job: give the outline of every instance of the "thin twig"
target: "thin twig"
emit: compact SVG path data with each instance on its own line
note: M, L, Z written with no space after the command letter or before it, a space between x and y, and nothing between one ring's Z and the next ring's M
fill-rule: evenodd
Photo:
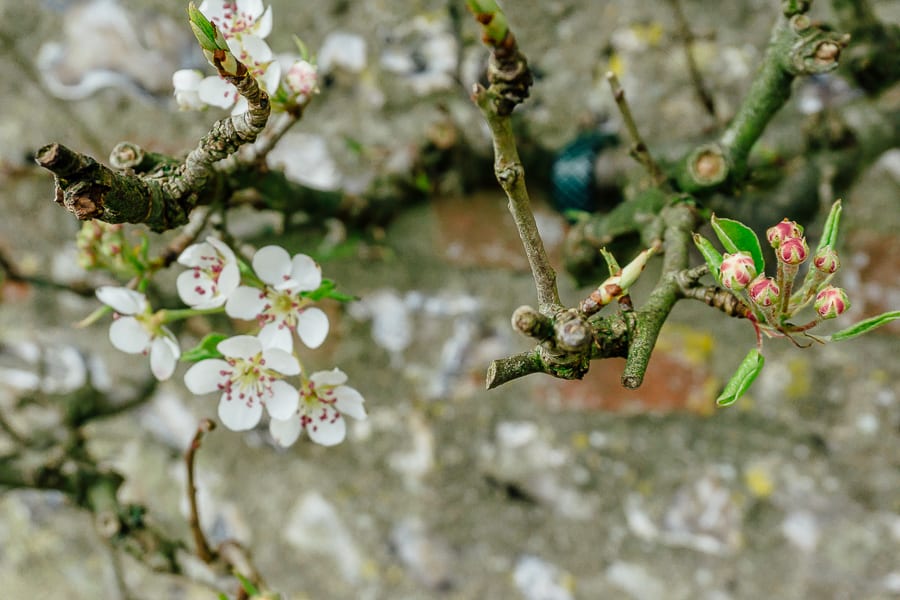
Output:
M680 31L680 37L683 44L687 64L693 86L704 108L711 117L718 123L718 119L713 98L706 86L698 67L693 49L696 39L685 16L680 0L669 0L674 12L677 25Z
M210 563L216 556L209 546L201 527L196 499L196 490L194 478L194 458L205 434L215 429L215 423L208 419L203 419L200 423L193 439L185 455L185 459L187 471L187 492L190 510L189 525L194 539L197 556L206 563Z
M625 97L625 92L614 72L610 71L605 75L610 86L612 93L632 140L631 152L634 157L651 175L654 185L659 186L665 182L666 177L651 155L647 146L641 137L629 106Z

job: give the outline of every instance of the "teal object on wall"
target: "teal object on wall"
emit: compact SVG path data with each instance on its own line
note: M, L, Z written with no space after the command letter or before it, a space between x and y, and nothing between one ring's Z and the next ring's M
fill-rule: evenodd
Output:
M594 131L588 131L580 134L557 153L552 164L551 177L553 204L558 211L564 214L571 211L594 212L602 208L608 209L612 206L602 207L598 206L597 186L594 174L595 163L602 150L619 145L619 137L613 133Z

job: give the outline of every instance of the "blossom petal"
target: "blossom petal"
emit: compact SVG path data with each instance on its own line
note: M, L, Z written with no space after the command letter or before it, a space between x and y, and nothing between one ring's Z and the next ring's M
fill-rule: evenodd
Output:
M279 348L266 348L262 353L266 368L273 370L284 375L296 375L300 373L300 365L296 358L290 353Z
M320 266L310 257L304 254L298 254L293 257L290 277L296 285L293 289L297 291L312 291L318 289L321 284L322 278Z
M264 292L257 288L246 286L240 286L229 295L225 306L225 310L229 317L247 320L253 320L257 318L263 310L267 303L266 297Z
M237 89L232 84L217 76L210 76L201 81L197 89L198 96L204 103L226 109L231 107L236 101L238 94Z
M272 394L265 401L267 411L270 416L275 419L286 419L295 415L299 402L299 394L298 390L283 380L277 380L272 383L271 388Z
M115 348L123 352L131 354L142 353L150 346L151 336L143 326L136 318L129 316L125 316L114 320L110 327L109 334L110 341Z
M180 355L180 349L177 342L172 334L167 332L168 335L164 334L155 338L151 344L150 357L150 364L153 375L160 381L168 380L174 372L177 360Z
M257 80L262 85L263 89L270 93L274 93L273 90L277 90L281 79L281 65L276 61L270 59L270 62L264 66L264 70L261 74L257 72L260 67L254 69Z
M263 409L260 402L249 401L233 398L229 400L227 396L223 394L218 406L218 415L223 424L229 429L236 431L244 431L252 429L258 424L261 418Z
M296 415L288 419L271 419L269 426L269 431L275 442L284 447L291 446L298 438L302 429L300 420Z
M213 247L224 261L229 262L236 262L236 258L233 251L226 243L219 239L212 236L206 237L206 242Z
M278 348L287 352L292 352L293 348L293 335L290 329L277 322L273 322L266 325L262 328L258 336L264 348Z
M218 282L218 294L225 298L229 297L240 284L240 272L236 262L225 262L219 275Z
M191 269L183 272L176 278L176 288L180 297L185 304L194 308L202 309L219 307L226 302L227 298L219 293L216 283L210 278L195 270Z
M329 371L317 371L310 376L310 380L315 384L315 387L319 388L327 386L337 386L343 384L347 381L347 375L337 367Z
M254 64L247 64L248 67L255 65L259 65L273 60L273 52L267 43L260 37L254 34L242 34L239 41L240 45L236 52L232 52L237 56L237 58L246 64L248 59Z
M258 354L262 351L262 346L257 337L248 335L238 335L224 340L217 345L217 350L227 357L232 358L237 358L248 359Z
M184 379L186 387L194 394L201 395L221 390L220 385L225 381L232 371L232 367L225 361L220 359L205 359L192 366L185 374Z
M337 410L330 406L321 404L316 410L309 415L311 420L306 426L306 430L310 438L315 442L324 446L332 446L338 444L343 441L346 435L346 423Z
M142 313L146 310L148 303L146 297L142 293L122 287L112 286L102 286L96 290L96 296L102 302L113 308L116 312L126 315L132 315Z
M203 257L208 257L215 254L214 249L206 241L188 246L179 256L177 262L182 265L189 267L200 266L204 264Z
M265 12L257 20L254 28L255 30L255 34L261 38L266 38L271 33L272 27L272 15L271 6L266 8Z
M361 420L366 418L367 416L364 406L364 397L355 389L346 385L341 385L334 388L334 395L336 399L335 406L342 414Z
M322 310L315 307L310 307L300 312L297 317L297 331L298 335L305 345L312 349L318 348L323 343L327 336L329 329L329 324L327 316Z
M202 73L196 69L180 69L173 73L172 78L173 88L177 91L196 91L197 87L204 77Z
M291 267L291 261L290 256L284 248L272 245L261 248L255 254L252 261L253 267L255 272L262 281L273 286L277 289L282 289L277 286L284 284L289 278Z
M223 18L225 10L224 7L225 3L224 0L203 0L198 9L207 19L211 20L215 18Z
M236 12L245 14L252 20L257 20L263 12L264 5L262 0L237 0L236 4L237 6Z

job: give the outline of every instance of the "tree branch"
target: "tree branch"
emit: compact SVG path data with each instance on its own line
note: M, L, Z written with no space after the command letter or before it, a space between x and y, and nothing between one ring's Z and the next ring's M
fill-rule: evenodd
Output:
M650 153L648 147L640 134L625 96L625 92L614 72L610 71L605 75L615 101L623 118L626 127L632 139L631 154L645 169L651 177L654 186L660 187L666 181L666 177Z
M138 154L134 146L117 145L111 162L128 167L122 174L109 169L88 156L77 153L56 142L37 150L35 161L55 174L55 200L81 220L96 219L110 223L144 223L158 233L184 224L209 178L215 174L214 163L234 153L242 145L253 142L266 125L270 110L269 98L245 68L237 70L243 75L225 77L248 100L249 108L247 112L217 121L182 163L175 165L157 155Z
M780 16L774 27L764 60L736 115L716 143L702 145L693 151L680 163L674 175L680 190L691 193L709 191L741 180L746 172L749 153L774 115L787 101L791 92L791 84L797 76L828 72L836 68L841 51L849 41L848 36L830 31L813 24L803 12L806 4L790 8L792 16Z
M524 178L524 169L520 160L510 120L512 110L527 97L533 79L526 60L519 50L514 36L507 26L505 16L493 0L468 0L468 5L484 28L484 42L493 48L487 75L491 85L486 89L476 84L472 97L481 110L491 130L495 157L494 170L498 181L506 193L509 202L508 206L520 235L536 286L540 312L548 315L561 307L556 282L556 272L550 264L534 219Z

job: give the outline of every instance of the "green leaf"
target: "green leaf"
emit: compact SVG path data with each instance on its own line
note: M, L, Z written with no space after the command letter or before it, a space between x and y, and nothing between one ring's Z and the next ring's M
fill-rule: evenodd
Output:
M727 406L732 404L745 393L762 370L764 363L764 358L757 348L753 348L748 353L716 401L719 406Z
M601 255L604 259L608 267L609 272L611 277L616 275L622 270L614 256L604 247L600 249Z
M765 270L765 264L759 240L754 231L742 223L731 219L720 219L713 215L711 219L711 224L718 238L727 252L732 253L740 251L748 253L752 258L758 274L763 274Z
M720 267L723 260L723 256L712 244L708 239L697 233L693 233L693 241L700 252L709 268L711 274L717 282L721 285L720 274Z
M259 595L259 590L245 577L239 573L234 573L235 577L239 580L245 592L251 596Z
M302 293L303 296L312 300L317 301L327 297L341 302L347 302L359 299L354 296L345 294L336 290L336 283L329 279L323 279L321 285L316 290Z
M829 336L831 341L841 341L856 337L883 325L895 320L900 319L900 311L891 311L862 321Z
M197 346L182 353L180 360L184 362L197 362L201 360L212 358L222 358L223 355L217 350L216 346L229 336L218 333L212 333L204 337Z
M824 226L823 233L818 245L819 249L829 246L834 247L836 242L842 207L840 198L833 203Z
M215 51L218 47L216 40L216 33L215 28L212 24L196 7L192 1L188 6L188 11L191 28L200 45L204 50L211 51Z

